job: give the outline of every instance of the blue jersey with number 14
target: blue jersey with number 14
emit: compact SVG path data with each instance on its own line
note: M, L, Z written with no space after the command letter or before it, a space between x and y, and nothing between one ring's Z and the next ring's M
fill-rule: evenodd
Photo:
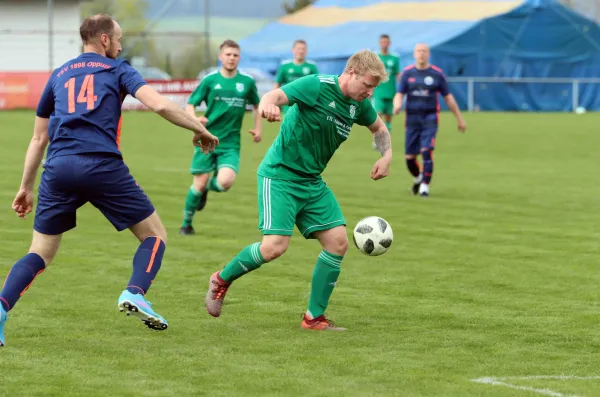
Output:
M127 94L135 96L136 91L146 83L138 72L125 60L108 58L95 53L84 53L55 70L50 77L39 102L36 113L38 117L49 118L49 142L47 160L59 156L90 153L104 153L122 156L119 147L122 103Z

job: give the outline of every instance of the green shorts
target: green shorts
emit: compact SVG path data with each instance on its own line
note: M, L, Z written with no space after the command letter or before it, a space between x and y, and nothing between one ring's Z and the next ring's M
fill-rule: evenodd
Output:
M196 146L194 153L190 169L191 174L196 175L209 173L224 167L232 169L237 173L238 171L240 160L240 149L228 149L216 150L215 152L207 154L204 153Z
M282 235L291 236L295 225L305 238L313 238L312 233L318 231L326 230L346 224L340 207L335 196L322 179L301 182L268 178L258 175L258 194L259 228L263 235Z
M388 99L372 98L372 104L374 109L378 114L393 115L393 99Z

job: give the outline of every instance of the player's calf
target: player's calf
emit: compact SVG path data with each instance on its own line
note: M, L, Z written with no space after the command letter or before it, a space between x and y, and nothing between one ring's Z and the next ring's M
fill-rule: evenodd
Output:
M432 149L423 149L421 153L423 161L423 180L421 185L419 188L419 195L422 197L429 197L429 187L432 177L434 164L433 163L433 153Z
M414 195L418 194L419 188L422 182L423 177L421 173L420 167L417 160L415 156L407 155L405 158L407 167L410 173L414 177L413 184L411 190Z

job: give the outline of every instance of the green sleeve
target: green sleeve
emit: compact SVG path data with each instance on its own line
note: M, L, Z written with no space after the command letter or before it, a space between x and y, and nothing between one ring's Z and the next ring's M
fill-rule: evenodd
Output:
M189 98L187 103L191 105L198 106L204 101L206 100L208 92L208 87L209 85L206 78L203 78L199 86L195 89Z
M284 68L282 63L278 68L275 81L281 86L283 85L284 81L284 74L283 72Z
M314 64L312 66L312 72L313 74L317 74L319 73L318 70L317 66L318 65Z
M286 85L281 88L288 98L289 104L291 106L297 103L309 106L315 106L320 92L321 83L317 75L309 75L298 79Z
M360 109L361 111L357 119L357 124L364 126L370 126L375 122L377 118L377 114L374 109L369 99L364 99L361 103Z
M401 69L401 66L400 59L398 56L396 59L396 66L395 64L396 69L393 78L395 79L397 74L400 73Z
M256 84L254 80L251 80L250 88L247 95L247 100L250 104L254 105L258 105L260 101L260 97L259 97L257 88Z

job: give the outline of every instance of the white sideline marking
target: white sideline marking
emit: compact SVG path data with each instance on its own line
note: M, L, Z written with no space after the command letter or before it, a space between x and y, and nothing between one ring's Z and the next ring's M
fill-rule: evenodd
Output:
M548 389L539 389L531 387L511 384L503 381L510 380L534 380L547 379L570 380L572 379L577 380L600 380L600 376L568 376L564 375L558 376L550 376L543 375L539 376L522 376L500 377L483 377L470 380L473 382L498 386L504 386L510 388L527 391L549 396L558 397L579 397L575 395L568 395Z

